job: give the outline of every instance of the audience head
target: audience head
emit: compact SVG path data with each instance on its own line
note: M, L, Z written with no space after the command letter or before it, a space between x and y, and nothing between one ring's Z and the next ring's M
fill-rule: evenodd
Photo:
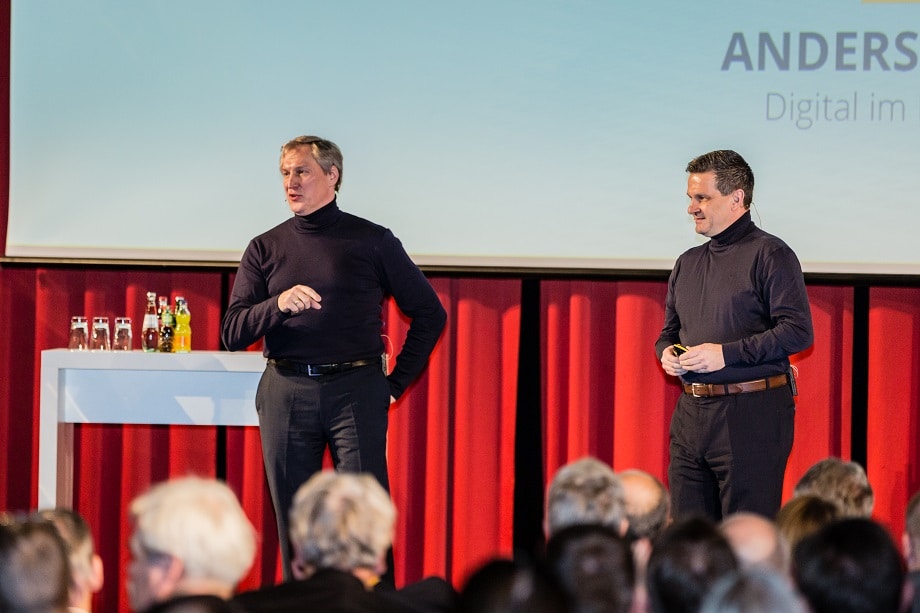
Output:
M576 612L604 611L610 613L629 612L635 580L631 550L626 540L608 527L584 524L567 527L555 533L548 541L546 555L548 565L568 595Z
M649 561L647 576L647 586L651 610L655 613L689 613L697 611L703 597L717 580L737 569L738 563L728 542L711 521L701 517L692 517L672 523L655 541Z
M91 531L85 519L73 510L65 508L39 510L38 516L54 525L66 545L69 560L70 576L70 605L84 610L90 610L93 594L101 590L103 583L103 567L101 558L95 551L94 543Z
M844 517L870 517L874 506L874 495L863 467L855 462L842 460L834 456L819 461L810 467L797 483L794 489L794 496L809 494L818 496L837 504Z
M808 613L808 609L789 581L787 577L767 568L747 568L731 573L716 582L701 603L699 613Z
M460 592L458 612L463 613L566 613L570 610L565 593L552 574L544 568L538 565L514 561L509 559L494 559L479 567L469 578Z
M782 506L776 517L776 525L792 551L801 539L815 532L822 527L836 520L841 518L841 512L836 504L823 498L809 494L805 494L793 498Z
M728 516L720 523L720 530L731 546L740 565L744 568L768 568L784 574L788 571L789 553L787 543L774 522L760 515L746 512L739 512Z
M624 493L620 480L609 465L592 457L586 457L563 466L557 471L550 484L547 496L547 535L552 536L555 532L571 525L586 524L598 524L607 526L619 534L623 534L627 526Z
M905 574L899 552L886 530L874 521L864 518L847 518L831 523L799 542L793 554L793 575L799 590L806 599L814 613L894 613L900 609Z
M69 597L68 590L70 575L65 545L55 527L49 522L33 518L18 520L7 517L0 525L0 611L14 613L63 613L67 611Z
M330 568L353 573L360 571L380 575L386 570L385 558L393 539L396 514L395 508L388 494L371 475L322 471L312 476L296 493L290 512L290 532L294 552L293 571L296 578L306 578L319 569Z
M670 518L670 498L666 489L660 480L647 472L636 469L628 469L618 473L624 492L626 516L628 521L627 536L632 539L648 538L653 540L667 525Z
M236 585L247 573L255 557L256 541L255 532L232 490L220 481L195 477L185 477L157 484L131 502L129 512L134 531L130 542L132 560L128 568L128 595L134 610L143 610L156 603L178 596L197 594L211 594L224 598L230 597Z
M920 491L911 497L906 507L905 528L902 538L903 551L909 570L920 570Z
M907 566L908 570L920 570L920 492L916 492L907 502L907 508L904 519L904 533L901 540L904 550L904 557L907 561Z

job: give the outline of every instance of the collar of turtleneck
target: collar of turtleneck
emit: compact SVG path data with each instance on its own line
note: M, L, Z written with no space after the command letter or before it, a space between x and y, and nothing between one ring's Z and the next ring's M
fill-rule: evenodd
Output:
M308 233L318 232L334 224L340 217L342 213L338 207L335 198L332 201L310 214L303 216L295 215L293 219L294 228L299 232Z
M752 220L750 211L749 210L722 232L711 238L710 243L710 248L719 248L726 247L738 241L754 228L755 226Z

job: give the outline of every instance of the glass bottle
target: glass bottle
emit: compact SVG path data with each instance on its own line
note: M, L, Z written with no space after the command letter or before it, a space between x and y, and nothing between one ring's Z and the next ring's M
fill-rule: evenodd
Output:
M153 292L147 292L147 301L145 313L143 321L142 342L142 349L146 352L154 352L158 350L159 328L156 306L156 294Z
M190 324L191 315L186 300L180 296L176 296L175 324L173 348L175 353L187 353L191 351L191 336L192 332Z
M158 351L166 353L173 353L174 327L174 317L166 296L158 296L159 308L159 338Z

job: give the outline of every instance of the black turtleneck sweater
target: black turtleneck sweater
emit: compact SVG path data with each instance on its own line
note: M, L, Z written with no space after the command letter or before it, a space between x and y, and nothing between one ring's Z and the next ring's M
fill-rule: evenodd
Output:
M337 363L379 357L383 351L381 310L384 296L391 295L400 309L411 321L404 345L388 378L392 395L398 398L423 368L446 322L446 314L434 290L390 230L340 210L335 200L308 216L295 216L252 240L243 255L235 280L228 309L221 326L221 338L230 351L245 349L264 336L264 355L269 358L289 359L311 364ZM316 289L322 299L322 309L310 309L296 315L281 312L277 303L278 296L298 283Z
M788 356L808 348L813 340L811 313L800 263L792 250L780 239L756 227L748 211L728 228L703 245L689 249L679 257L670 276L665 305L665 323L655 346L658 357L669 346L675 343L691 346L709 342L722 345L725 368L711 373L686 373L681 378L687 382L726 383L752 380L786 372L789 365Z

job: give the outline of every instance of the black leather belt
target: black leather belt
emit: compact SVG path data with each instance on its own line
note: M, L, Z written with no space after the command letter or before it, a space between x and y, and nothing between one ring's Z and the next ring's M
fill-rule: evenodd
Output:
M696 397L704 397L721 396L762 391L779 387L788 384L788 377L785 373L767 378L743 382L722 384L694 383L684 383L683 388L684 392Z
M348 362L325 364L308 364L296 361L284 359L268 359L268 363L272 364L279 369L299 374L303 374L309 376L319 376L338 373L364 366L373 365L380 367L382 363L381 358L377 358L358 360Z

